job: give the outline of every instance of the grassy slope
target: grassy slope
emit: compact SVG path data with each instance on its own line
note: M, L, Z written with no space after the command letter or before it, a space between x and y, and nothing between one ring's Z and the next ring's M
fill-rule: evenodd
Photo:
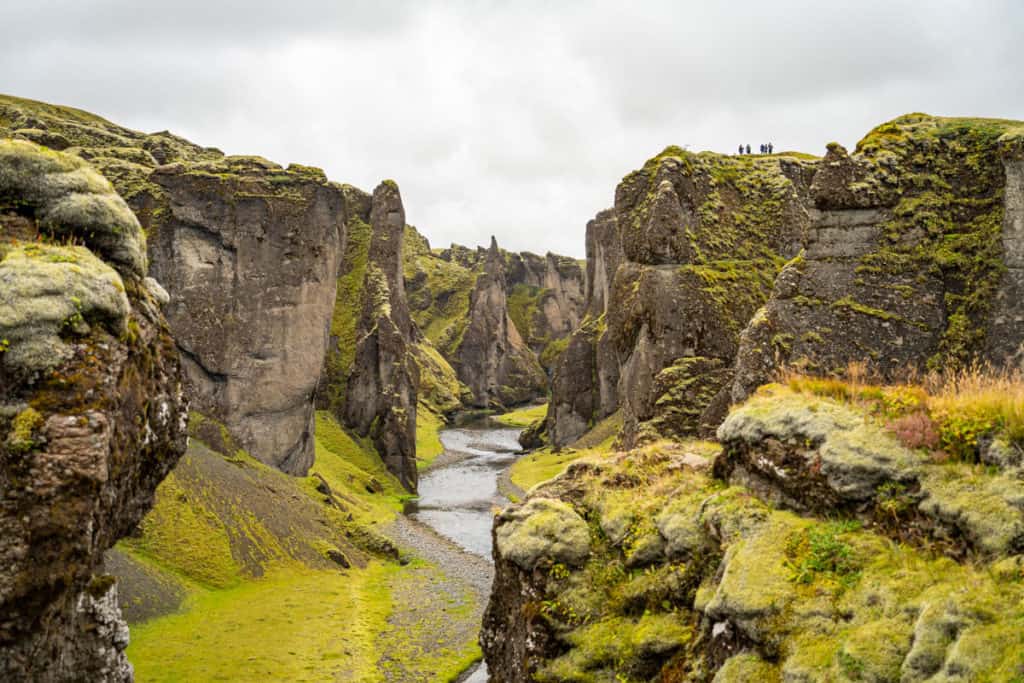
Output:
M409 600L405 585L419 582L424 563L401 567L382 551L388 546L373 530L389 522L400 511L404 492L368 446L353 439L326 412L317 415L316 461L308 478L291 478L259 463L241 452L227 459L193 440L188 456L158 490L155 508L143 522L141 537L120 543L118 565L129 565L133 571L122 580L123 599L141 609L155 596L136 588L140 574L159 579L184 595L176 611L128 611L154 618L132 624L132 642L128 653L140 681L219 680L383 680L377 664L383 649L402 648L401 639L384 639L399 591ZM414 649L394 652L404 670L425 674L445 670L451 677L475 655L475 643L452 643L449 656L440 660ZM342 551L353 567L344 570L325 557L328 548ZM321 476L331 488L334 505L326 504L314 474ZM384 489L379 494L367 491L378 484Z
M548 406L545 402L544 404L527 406L517 410L494 416L493 419L505 425L512 427L520 427L524 428L541 419L544 419L547 413Z
M510 478L515 485L527 491L537 484L552 478L564 471L571 463L584 457L598 457L613 452L613 444L621 427L621 415L615 413L602 421L578 440L570 447L555 451L550 448L542 448L518 459L513 465L510 472ZM511 412L507 416L516 414Z

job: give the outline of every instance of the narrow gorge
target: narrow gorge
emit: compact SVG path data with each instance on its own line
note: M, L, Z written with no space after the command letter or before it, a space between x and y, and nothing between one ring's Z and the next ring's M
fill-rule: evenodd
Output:
M3 95L0 107L0 678L12 681L716 681L1024 681L1024 303L1024 122L908 114L877 126L850 151L832 142L821 157L795 152L727 155L668 147L620 180L611 205L585 224L585 258L507 251L493 235L486 246L432 246L395 180L383 179L371 192L332 180L319 168L226 154L166 132L140 133L81 110Z

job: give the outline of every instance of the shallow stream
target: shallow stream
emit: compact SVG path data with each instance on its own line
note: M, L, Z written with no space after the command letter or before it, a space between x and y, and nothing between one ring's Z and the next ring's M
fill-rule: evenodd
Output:
M498 478L515 460L520 449L517 438L520 430L497 426L494 422L484 420L441 431L440 437L445 450L436 465L421 476L418 486L419 498L407 506L408 515L427 525L469 552L491 559L491 528L495 510L510 503L499 491ZM478 668L461 681L467 683L485 683L488 677L485 665L481 663Z

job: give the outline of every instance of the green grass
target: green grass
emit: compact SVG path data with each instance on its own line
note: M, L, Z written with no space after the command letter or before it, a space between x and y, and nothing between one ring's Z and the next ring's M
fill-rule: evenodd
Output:
M298 567L279 568L261 579L248 581L229 590L197 590L187 599L185 612L133 627L128 655L135 667L138 683L169 681L320 681L334 679L368 681L384 680L377 668L376 634L384 630L391 607L386 579L400 570L397 566L374 563L359 571L310 570Z
M520 458L513 464L510 473L511 480L517 486L527 491L535 485L552 478L565 470L569 464L590 453L589 451L566 450L556 453L546 448L534 452Z
M440 430L445 426L444 420L422 403L417 408L416 439L416 455L418 468L422 469L428 467L444 450L439 434Z
M529 406L513 411L498 415L493 416L493 419L504 425L512 427L520 427L524 428L535 422L544 418L547 414L548 404L544 404Z

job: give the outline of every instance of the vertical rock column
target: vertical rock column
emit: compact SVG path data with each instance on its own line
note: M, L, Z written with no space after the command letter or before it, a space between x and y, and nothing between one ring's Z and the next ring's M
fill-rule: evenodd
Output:
M405 214L397 184L389 180L381 183L374 191L371 213L372 234L363 289L363 305L357 328L357 343L354 361L348 381L344 418L347 425L361 435L370 437L387 467L409 491L415 491L417 484L415 437L419 369L414 359L412 346L418 333L411 319L404 289L403 270L403 234L405 226Z

